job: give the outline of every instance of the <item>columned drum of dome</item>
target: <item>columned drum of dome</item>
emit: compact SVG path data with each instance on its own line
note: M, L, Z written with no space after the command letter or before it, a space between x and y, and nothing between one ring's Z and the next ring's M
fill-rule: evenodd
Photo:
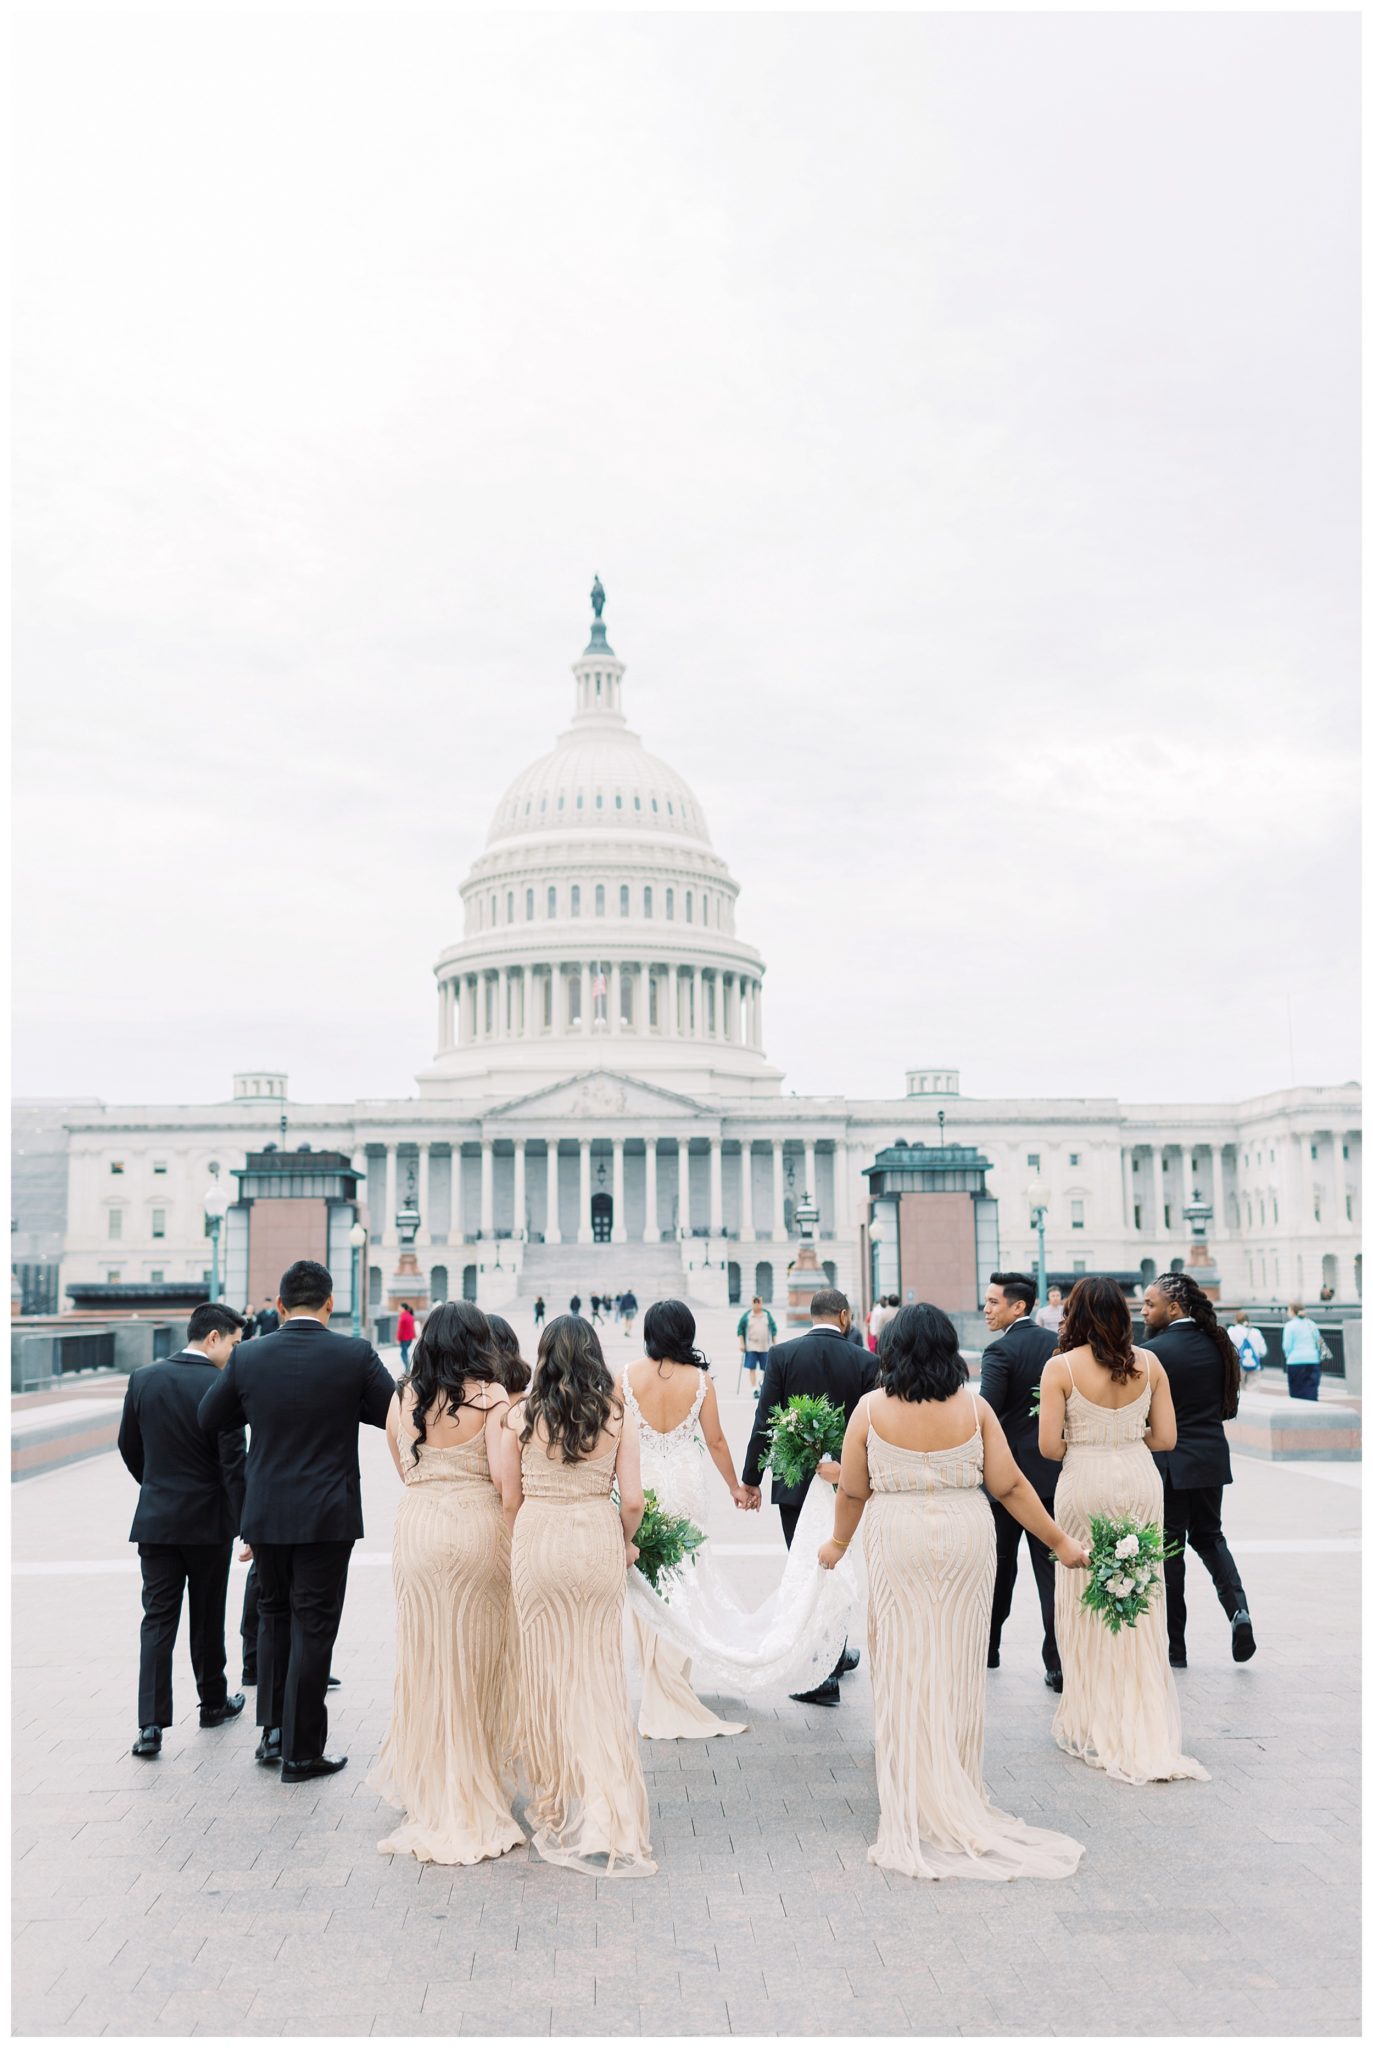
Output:
M700 803L680 775L646 751L621 709L624 667L607 640L598 578L590 640L574 667L573 717L553 748L518 776L497 804L485 847L462 886L463 936L442 953L435 969L438 990L436 1059L418 1081L424 1098L476 1097L537 1086L600 1067L701 1094L776 1095L782 1076L765 1059L762 1020L763 960L734 930L738 885L712 843Z

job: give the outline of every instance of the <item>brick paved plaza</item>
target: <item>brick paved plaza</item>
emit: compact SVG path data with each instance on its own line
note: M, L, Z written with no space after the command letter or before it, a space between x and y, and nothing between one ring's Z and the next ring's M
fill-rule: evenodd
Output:
M1197 1586L1189 1671L1179 1674L1186 1747L1211 1770L1213 1782L1129 1789L1060 1755L1048 1734L1054 1700L1041 1683L1028 1572L989 1688L987 1781L998 1804L1086 1841L1077 1878L1060 1883L918 1885L867 1865L877 1814L866 1667L847 1681L841 1710L805 1709L779 1697L732 1704L751 1729L733 1741L644 1745L660 1875L643 1883L608 1884L538 1864L526 1850L473 1871L425 1867L375 1853L389 1815L363 1783L388 1714L392 1633L388 1540L397 1484L380 1434L363 1432L367 1536L356 1555L335 1667L331 1743L352 1758L341 1777L288 1790L253 1764L252 1700L237 1726L201 1733L182 1634L176 1719L159 1762L133 1760L139 1583L127 1532L135 1489L113 1454L14 1486L14 2030L21 2035L1230 2035L1354 2035L1359 2027L1359 1466L1273 1467L1240 1458L1226 1516L1254 1610L1260 1654L1236 1668L1218 1604ZM745 1588L760 1597L782 1556L776 1516L739 1517L720 1493L714 1528ZM741 1459L752 1405L734 1397L732 1317L710 1328L735 1460Z

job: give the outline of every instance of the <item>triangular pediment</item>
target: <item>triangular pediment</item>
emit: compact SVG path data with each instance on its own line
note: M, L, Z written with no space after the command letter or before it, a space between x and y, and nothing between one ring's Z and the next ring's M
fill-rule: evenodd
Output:
M561 1117L579 1119L676 1116L707 1117L717 1113L711 1105L683 1093L609 1069L597 1069L564 1079L489 1108L485 1115L484 1122L535 1122Z

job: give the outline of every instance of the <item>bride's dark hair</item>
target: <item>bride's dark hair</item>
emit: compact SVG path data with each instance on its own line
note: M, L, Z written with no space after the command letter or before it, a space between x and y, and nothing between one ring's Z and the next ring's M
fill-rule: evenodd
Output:
M612 1416L624 1412L593 1326L582 1317L568 1314L553 1318L541 1332L533 1380L525 1401L525 1418L520 1437L521 1444L528 1444L538 1424L550 1448L561 1444L564 1463L573 1463L591 1454Z
M709 1361L695 1345L696 1326L694 1317L688 1306L678 1299L668 1298L651 1305L645 1313L643 1331L645 1354L654 1361L690 1365L709 1371Z
M451 1418L463 1408L480 1406L464 1398L470 1382L500 1385L503 1381L487 1318L474 1304L463 1300L442 1303L430 1312L413 1354L410 1370L398 1383L398 1391L410 1390L414 1398L412 1421L416 1433L412 1452L417 1462L420 1446L426 1441L429 1415L438 1403Z

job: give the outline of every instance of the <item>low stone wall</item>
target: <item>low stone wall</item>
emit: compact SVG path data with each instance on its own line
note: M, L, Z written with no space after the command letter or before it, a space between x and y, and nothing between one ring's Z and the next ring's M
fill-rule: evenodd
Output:
M1329 1401L1297 1401L1281 1398L1260 1397L1242 1401L1238 1416L1224 1425L1231 1448L1246 1455L1274 1461L1328 1460L1355 1461L1361 1459L1361 1416L1355 1409Z
M11 1428L11 1481L37 1476L115 1449L126 1381L122 1374L101 1381L90 1379L83 1388L54 1398L22 1396L13 1402Z

